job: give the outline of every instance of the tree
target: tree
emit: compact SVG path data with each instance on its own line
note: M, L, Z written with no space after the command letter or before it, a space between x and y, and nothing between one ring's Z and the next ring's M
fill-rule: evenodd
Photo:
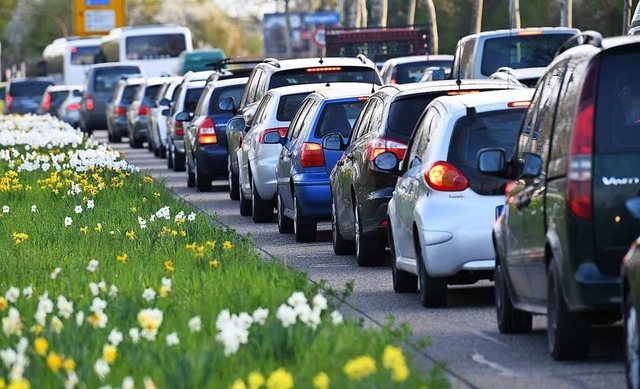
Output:
M474 0L473 8L472 12L471 25L470 33L473 34L478 33L482 31L482 24L483 4L483 0Z
M417 3L417 0L409 0L409 3L407 15L407 25L411 26L415 24L415 19Z
M573 21L572 22L573 16L572 18L573 1L571 0L562 0L561 11L561 26L568 27L572 27Z
M430 32L428 39L428 45L429 53L433 54L437 54L439 50L439 46L438 27L435 6L433 0L425 0L426 2L428 16L427 19L427 28Z
M510 28L520 28L521 26L520 15L520 1L518 0L510 0L509 2L510 24Z

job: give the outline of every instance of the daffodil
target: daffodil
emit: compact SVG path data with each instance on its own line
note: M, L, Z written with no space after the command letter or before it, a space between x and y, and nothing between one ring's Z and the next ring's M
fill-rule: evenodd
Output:
M224 250L230 250L235 246L229 241L225 241L222 246Z
M46 355L48 348L48 343L46 339L44 338L36 338L34 342L34 348L37 354L41 356L42 356Z
M169 260L168 260L164 262L165 267L165 271L171 273L175 271L175 268L173 264L173 261Z
M21 379L12 380L8 386L7 385L7 389L30 389L30 382L25 378L19 378Z
M266 382L267 389L290 389L294 387L294 381L292 375L287 371L283 368L280 368L270 374Z
M117 348L111 344L107 344L103 346L102 355L102 356L104 360L107 364L111 364L114 363L117 357Z
M358 357L347 362L343 368L343 372L352 380L360 380L376 372L376 361L371 357L366 355Z
M75 362L72 358L69 358L64 360L62 367L68 372L74 371L76 367L76 363Z
M59 355L54 352L50 352L46 359L46 362L49 368L55 373L62 367L63 362L63 358Z
M184 247L188 250L195 250L195 249L197 246L195 242L193 243L184 245L186 246Z
M207 246L211 248L212 249L214 249L216 245L216 241L207 241L205 244L205 246Z
M127 231L125 234L125 236L131 240L135 240L135 232L133 231Z
M116 258L116 260L119 262L123 263L127 261L128 257L129 256L125 253L121 255L118 255Z
M157 198L161 197L161 194L158 192L154 192L154 194L153 194L155 198Z
M100 232L102 231L102 227L101 223L98 223L94 229L95 232Z
M203 246L198 246L195 250L195 256L199 258L200 258L204 257L205 253L205 247Z
M0 311L2 311L6 310L9 306L9 304L6 298L0 296Z
M219 261L216 259L212 261L209 261L210 266L215 267L213 268L218 268L219 266Z
M258 389L262 387L265 383L265 379L263 375L260 373L255 371L250 373L247 380L249 389Z
M327 374L323 372L319 372L313 379L313 385L314 389L329 389L330 385L330 380Z
M79 229L81 233L86 234L88 231L88 226L83 226L85 227L82 227Z

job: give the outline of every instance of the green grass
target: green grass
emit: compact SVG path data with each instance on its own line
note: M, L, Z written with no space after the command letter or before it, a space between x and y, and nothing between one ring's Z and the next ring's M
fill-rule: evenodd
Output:
M0 144L0 207L7 205L10 212L0 214L0 296L11 287L33 287L33 298L22 296L12 306L19 310L23 327L20 336L0 333L0 350L15 348L22 336L30 343L24 355L30 360L23 374L33 388L63 387L68 374L62 369L54 372L34 349L34 340L41 336L48 341L48 351L75 361L80 387L121 386L125 377L132 377L139 388L147 376L160 388L228 388L240 377L245 383L250 372L258 372L267 377L281 366L292 375L296 387L311 388L313 378L320 372L327 372L333 388L448 387L443 371L436 370L421 376L409 362L410 374L404 382L392 382L390 371L382 366L381 357L386 346L399 343L407 335L399 336L397 331L367 329L353 319L334 326L330 317L331 311L339 307L331 304L322 315L322 322L315 330L299 322L285 329L276 317L276 310L296 291L304 292L309 301L321 290L302 274L273 261L262 261L253 246L234 232L222 228L189 204L177 199L159 183L136 172L117 171L109 168L93 168L85 172L66 169L57 174L58 180L51 180L53 169L16 172L25 159L25 148L19 145L14 148L21 154L3 158ZM216 317L225 308L232 313L251 312L260 307L269 308L269 316L264 326L254 323L250 329L247 343L241 345L237 353L225 357L223 345L217 341ZM128 336L128 329L139 326L137 313L144 308L159 308L165 316L155 342L142 339L135 345ZM110 366L110 373L101 381L93 368L113 327L122 332L125 339L117 346L117 358ZM95 328L86 321L93 298L89 284L104 281L108 289L98 295L107 302L107 328ZM342 371L346 362L362 355L369 355L376 360L376 372L360 381L352 380ZM46 292L55 306L40 334L34 318L40 296ZM163 277L172 278L172 292L149 302L141 297L146 287L159 291ZM73 302L74 315L68 320L60 317L56 303L60 294ZM5 363L0 362L0 387L14 378ZM202 332L190 333L187 323L193 316L201 316ZM170 220L159 218L150 222L150 216L166 205L170 210ZM29 125L8 130L7 119L0 117L0 140L3 131L29 131ZM38 149L36 153L55 154L72 150L71 146ZM164 336L176 331L181 342L172 348L166 345ZM50 324L54 314L61 318L64 327L58 335ZM67 194L72 182L83 188L82 194ZM92 258L99 261L97 272L85 269ZM79 328L76 324L75 313L84 311L85 320ZM28 234L27 240L15 244L13 233ZM119 289L116 297L109 296L108 288L113 284ZM173 218L181 210L186 221L178 224ZM8 317L9 307L0 308L0 319ZM204 247L202 258L191 247ZM74 218L71 226L65 226L65 217ZM61 269L55 280L50 276L57 267ZM138 217L146 219L146 228L142 229ZM192 212L197 215L192 222L185 218ZM87 210L88 200L93 200L95 207ZM74 212L77 205L83 206L83 213ZM128 258L123 263L116 259L125 254ZM126 232L135 232L134 240L127 237ZM224 241L234 246L228 249L223 248Z

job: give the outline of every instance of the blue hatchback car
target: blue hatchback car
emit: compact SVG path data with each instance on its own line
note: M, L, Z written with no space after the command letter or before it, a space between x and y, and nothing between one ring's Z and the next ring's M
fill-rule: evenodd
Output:
M281 233L294 232L297 242L315 241L318 221L330 219L332 202L329 175L336 163L343 155L342 151L330 150L322 150L322 138L329 134L338 133L347 138L366 100L377 87L370 84L352 83L336 83L311 94L304 100L289 127L286 137L282 140L283 145L276 168L276 176L278 184L277 202L278 228Z

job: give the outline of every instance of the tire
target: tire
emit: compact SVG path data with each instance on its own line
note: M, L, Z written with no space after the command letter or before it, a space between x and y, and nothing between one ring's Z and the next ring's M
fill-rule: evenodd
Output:
M633 295L629 290L624 300L624 324L625 354L625 372L627 384L627 388L636 388L640 387L640 340L638 322L638 314Z
M165 146L161 145L159 148L159 156L162 160L163 159L167 158L167 151Z
M381 238L373 239L362 232L362 226L360 222L360 213L358 203L354 200L354 219L355 241L355 247L357 263L360 267L378 266L383 264L385 259L385 242Z
M131 147L137 149L142 148L143 146L143 142L141 139L137 139L132 137L132 141L130 143Z
M156 145L152 142L150 142L154 156L157 157L161 156L160 155L160 148L155 146Z
M178 154L175 149L173 151L172 149L173 169L176 173L177 172L185 171L185 156L183 155Z
M425 307L442 307L446 306L447 300L447 283L445 278L435 278L428 275L423 259L422 254L420 250L416 250L419 276L418 275L419 284L420 298L421 304Z
M113 136L111 131L107 130L108 134L108 142L113 142Z
M527 333L531 331L532 327L532 314L527 312L516 309L513 305L510 291L507 282L506 275L500 260L496 260L494 275L495 284L494 291L496 310L496 315L499 331L502 333L512 334L519 333Z
M122 141L122 137L120 135L112 134L112 142L115 143L121 143Z
M276 203L277 217L278 231L282 234L286 234L293 233L293 221L289 218L284 215L284 207L280 196L278 192L277 197L277 205Z
M166 149L166 151L167 165L168 169L173 169L173 157L171 152L171 148L169 145Z
M354 242L349 241L343 238L340 231L337 214L336 208L335 201L332 200L332 216L331 220L332 234L332 242L333 250L336 255L349 255L355 253L355 247Z
M312 242L316 240L317 227L316 223L305 222L302 216L300 208L298 202L297 197L294 192L294 198L293 196L294 204L294 216L293 223L295 239L298 242Z
M418 291L418 277L411 273L397 268L396 264L397 256L390 223L388 225L388 238L391 256L391 264L393 288L396 293L414 293Z
M187 187L192 188L196 185L195 176L195 172L194 174L188 163L186 163L187 186Z
M232 157L228 156L228 179L229 191L229 195L232 200L240 200L240 195L239 180L238 176L233 174L232 166L231 162L231 158Z
M550 265L548 273L547 316L548 327L547 336L549 349L552 355L555 360L577 360L586 358L589 353L589 343L590 324L586 316L570 312L565 301L559 277L553 265Z
M194 181L196 188L199 192L211 192L212 188L212 184L213 176L208 174L202 173L198 166L196 157L194 159Z
M147 150L151 152L155 151L154 150L152 142L148 139L147 142Z
M243 216L251 216L252 206L250 200L246 199L242 193L240 193L239 196L239 202L240 214Z
M271 201L267 201L261 198L259 194L254 180L252 180L251 190L252 192L251 205L252 203L252 218L255 223L267 223L273 221L273 205Z

